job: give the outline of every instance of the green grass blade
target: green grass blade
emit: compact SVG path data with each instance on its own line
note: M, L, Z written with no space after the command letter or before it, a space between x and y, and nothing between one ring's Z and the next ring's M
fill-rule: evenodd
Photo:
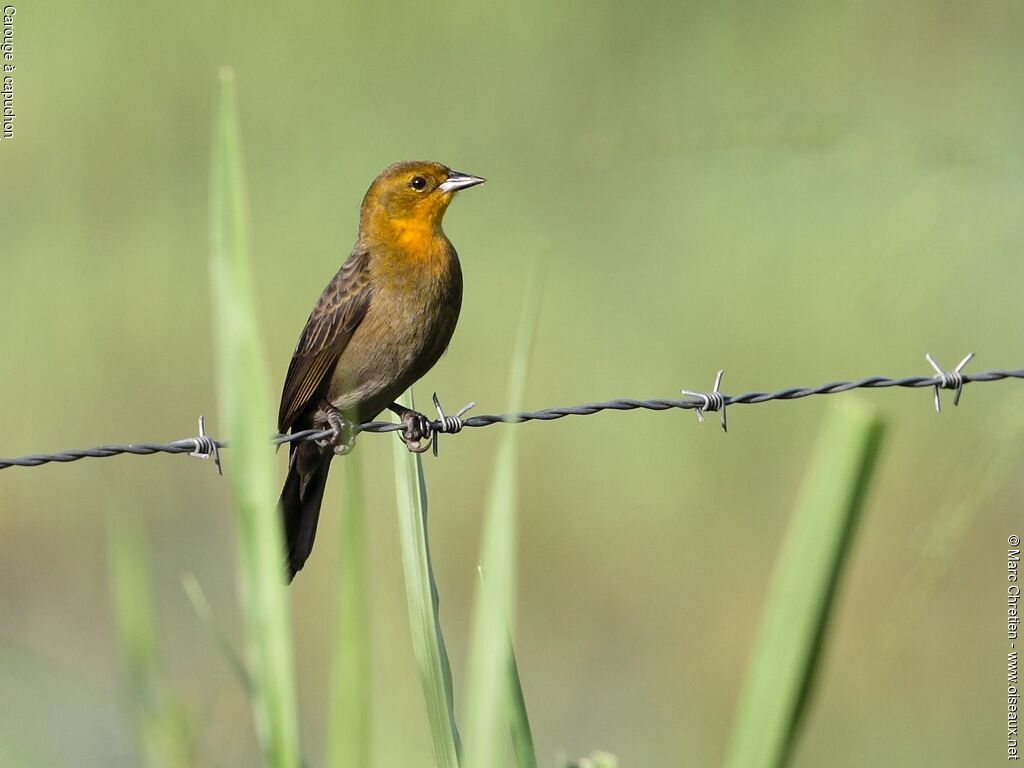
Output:
M366 517L358 458L353 454L335 462L345 492L341 520L339 591L335 632L336 636L330 698L327 755L327 765L337 768L364 768L370 764L369 750L370 746L371 634L370 587Z
M195 761L189 727L183 708L176 703L167 689L162 668L153 610L154 601L148 564L148 550L141 524L136 516L112 513L108 518L109 577L115 637L125 713L132 722L142 765L164 768L193 765Z
M427 497L420 454L412 454L398 438L392 438L394 449L396 494L406 591L413 647L425 696L436 762L440 768L455 768L459 765L461 744L454 713L451 671L439 619L439 599L430 559L427 520L428 512ZM411 389L398 402L408 408L415 408Z
M520 429L511 425L505 429L500 443L483 522L480 558L481 575L475 594L469 649L466 702L466 768L493 768L504 764L507 751L506 730L511 724L517 759L526 760L519 765L537 764L512 648L515 624L518 487L518 448ZM521 409L540 300L540 273L535 269L527 294L512 362L509 383L509 411L515 412Z
M287 598L284 585L283 548L276 510L275 466L268 436L274 432L266 366L257 327L246 227L247 221L240 143L237 123L233 74L225 68L220 75L220 95L215 130L212 189L212 276L217 332L218 391L222 433L230 435L232 450L228 475L234 496L239 540L238 580L246 629L247 654L254 687L250 698L257 732L267 763L274 768L293 768L300 763L293 658Z
M829 411L776 564L752 658L738 706L725 765L729 768L776 768L786 763L810 692L841 570L868 490L884 431L884 423L874 408L860 401L836 402Z
M511 667L510 638L514 631L516 509L518 504L517 461L518 440L514 435L518 430L515 426L507 428L500 445L483 525L480 560L481 576L477 584L472 620L467 671L466 712L466 768L485 768L506 765L506 730L509 720L507 706L512 699L508 671Z
M201 586L193 573L186 573L181 576L182 585L187 597L203 627L215 642L226 662L247 695L251 696L254 689L252 678L241 656L236 650L225 632L217 622L212 609Z
M538 764L533 740L532 731L527 712L525 698L518 672L518 668L511 637L509 637L509 692L510 698L509 707L511 722L511 731L513 747L517 768L537 768Z

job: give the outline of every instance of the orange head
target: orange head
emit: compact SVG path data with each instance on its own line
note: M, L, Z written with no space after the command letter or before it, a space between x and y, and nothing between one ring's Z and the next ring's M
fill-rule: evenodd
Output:
M407 236L429 236L441 233L441 222L445 211L458 190L481 184L486 179L455 171L439 163L422 161L406 161L389 166L373 182L365 195L361 209L360 232L363 237L392 239Z

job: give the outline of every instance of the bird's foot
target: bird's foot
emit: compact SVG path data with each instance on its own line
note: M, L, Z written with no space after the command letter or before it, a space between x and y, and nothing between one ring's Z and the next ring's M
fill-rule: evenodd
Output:
M423 414L411 409L403 408L396 414L400 417L403 428L398 434L411 452L416 453L423 453L429 449L433 430L430 419Z
M344 419L340 411L332 405L325 402L320 405L326 416L328 424L333 434L328 437L316 440L316 444L321 448L332 447L335 455L345 455L351 452L354 446L356 434L352 424Z

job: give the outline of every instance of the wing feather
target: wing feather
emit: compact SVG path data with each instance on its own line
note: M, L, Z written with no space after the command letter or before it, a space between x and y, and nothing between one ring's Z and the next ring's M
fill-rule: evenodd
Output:
M372 292L369 276L369 253L358 250L353 252L325 289L308 319L293 354L283 388L278 420L278 430L284 432L291 428L302 413L314 405L328 384L336 363L365 314Z

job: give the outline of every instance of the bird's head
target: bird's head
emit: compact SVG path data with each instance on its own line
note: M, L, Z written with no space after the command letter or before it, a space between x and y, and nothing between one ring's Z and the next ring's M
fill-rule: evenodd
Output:
M436 162L408 161L394 164L386 169L374 180L364 198L361 211L361 232L365 235L379 234L428 233L440 232L443 215L457 191L483 183L486 179L456 171Z

